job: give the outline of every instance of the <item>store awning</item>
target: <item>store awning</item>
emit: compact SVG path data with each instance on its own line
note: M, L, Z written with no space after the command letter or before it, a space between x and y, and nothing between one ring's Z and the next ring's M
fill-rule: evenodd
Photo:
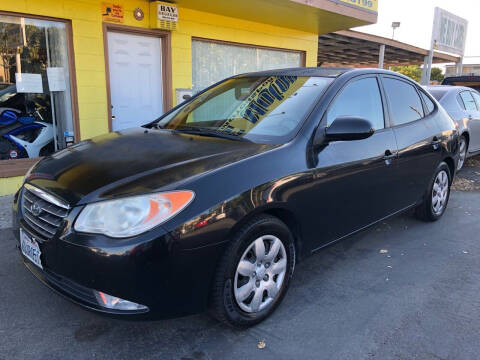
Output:
M419 65L424 63L425 57L429 55L429 50L424 49L394 40L378 36L351 30L344 30L322 35L319 36L318 63L319 66L342 66L365 67L378 67L380 55L382 45L385 46L384 57L384 65L388 66L403 65ZM460 61L460 57L438 52L434 52L433 63L456 63Z
M180 7L192 9L230 17L309 32L322 34L348 28L376 23L377 19L376 5L377 0L372 1L375 5L374 10L367 9L361 5L356 5L344 0L243 0L239 1L211 0L206 1L192 0L176 0L175 3Z

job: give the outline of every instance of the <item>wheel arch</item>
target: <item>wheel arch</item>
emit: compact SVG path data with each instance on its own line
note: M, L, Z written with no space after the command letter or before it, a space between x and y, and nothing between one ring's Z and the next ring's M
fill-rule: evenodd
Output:
M272 204L270 205L258 208L246 215L235 224L230 231L228 238L230 238L246 223L255 217L264 214L275 217L284 222L291 232L293 236L295 245L296 263L302 259L303 247L302 234L300 222L294 212L281 204Z
M442 160L448 165L450 173L451 174L450 181L450 185L452 184L454 176L456 171L456 167L454 159L451 157L449 156Z
M468 131L469 130L465 130L461 135L462 136L464 136L466 140L467 144L467 151L468 153L468 148L470 140L470 135Z

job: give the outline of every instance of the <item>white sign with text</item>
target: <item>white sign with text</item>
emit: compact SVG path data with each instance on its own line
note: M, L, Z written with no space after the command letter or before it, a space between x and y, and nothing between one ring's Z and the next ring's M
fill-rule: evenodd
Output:
M51 91L65 91L66 89L65 71L63 67L48 67L47 70L47 75L49 87L50 92Z
M176 5L168 3L158 3L157 8L157 16L158 20L177 22L178 22L179 16L178 12L178 8Z
M23 73L15 73L17 93L43 93L43 89L42 78L41 74Z
M440 8L436 7L435 10L433 33L434 49L458 55L463 56L465 51L465 46L467 33L468 21L458 16Z

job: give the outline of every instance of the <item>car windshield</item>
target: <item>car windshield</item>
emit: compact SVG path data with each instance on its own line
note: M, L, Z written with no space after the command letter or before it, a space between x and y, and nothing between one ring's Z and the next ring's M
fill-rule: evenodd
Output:
M201 135L223 137L260 143L285 143L294 137L305 117L311 110L327 86L334 79L323 77L273 76L249 76L228 79L196 96L173 111L160 118L157 122L157 127L179 131L194 133Z

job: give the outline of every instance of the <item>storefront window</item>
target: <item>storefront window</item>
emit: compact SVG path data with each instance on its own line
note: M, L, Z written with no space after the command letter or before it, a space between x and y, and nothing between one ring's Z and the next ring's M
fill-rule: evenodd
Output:
M67 38L66 23L21 17L0 15L0 160L31 158L48 155L73 143L74 133Z
M209 41L193 40L192 44L193 88L193 92L195 93L227 77L242 73L292 67L298 67L302 66L302 53L298 51L277 50L219 43Z

